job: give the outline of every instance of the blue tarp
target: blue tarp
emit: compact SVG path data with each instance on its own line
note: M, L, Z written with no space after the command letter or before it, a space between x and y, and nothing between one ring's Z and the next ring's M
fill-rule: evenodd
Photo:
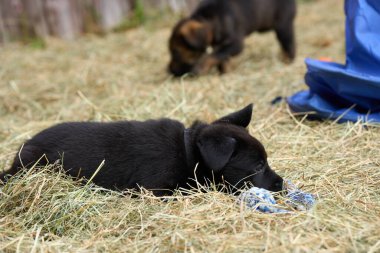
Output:
M380 122L380 0L345 0L346 28L346 65L330 62L326 62L310 59L306 59L307 71L305 78L305 82L311 89L307 91L302 91L295 94L287 99L288 104L293 111L302 113L313 112L313 117L335 119L339 119L339 122L361 120L367 122Z

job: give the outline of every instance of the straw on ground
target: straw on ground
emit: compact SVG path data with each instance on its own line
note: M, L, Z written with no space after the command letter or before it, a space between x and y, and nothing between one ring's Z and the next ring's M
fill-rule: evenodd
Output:
M209 121L243 106L251 102L255 103L253 118L249 131L267 146L270 165L282 176L302 185L304 190L318 195L319 201L315 208L309 212L292 215L268 215L247 210L237 205L234 197L210 190L206 193L196 192L190 196L177 195L177 200L162 201L145 192L137 199L116 192L104 191L91 184L84 186L58 173L49 173L50 168L15 179L0 190L0 251L11 252L115 252L119 251L136 252L263 252L380 252L380 141L380 127L357 123L311 122L302 117L292 116L284 103L272 106L269 101L278 96L286 96L305 88L303 77L305 70L303 57L329 57L339 62L344 62L344 21L342 0L325 1L304 1L299 7L297 22L298 57L293 65L285 65L279 61L279 47L273 34L255 35L247 38L245 52L234 61L235 70L223 76L213 74L199 78L172 79L165 72L168 60L167 41L174 20L149 24L136 29L103 37L89 36L74 42L48 40L46 49L35 49L12 44L0 49L0 170L8 168L19 146L36 132L61 121L90 120L101 121L171 117L189 124L197 118Z

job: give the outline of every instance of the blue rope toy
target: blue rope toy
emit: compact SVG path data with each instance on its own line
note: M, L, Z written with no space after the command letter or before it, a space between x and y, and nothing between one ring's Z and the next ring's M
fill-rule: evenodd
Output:
M238 203L240 204L244 203L247 207L264 213L291 213L291 211L282 208L278 206L276 201L271 192L267 190L262 188L253 187L246 191L241 193L238 199ZM316 200L315 195L301 191L293 184L289 181L284 183L284 188L287 192L285 204L296 210L303 211L309 210L315 204Z

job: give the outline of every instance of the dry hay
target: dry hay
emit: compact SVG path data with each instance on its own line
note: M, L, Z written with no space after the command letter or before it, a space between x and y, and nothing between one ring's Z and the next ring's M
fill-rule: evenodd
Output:
M92 120L105 121L123 119L143 119L159 117L171 117L189 124L196 118L211 120L251 102L255 102L254 119L249 128L250 132L264 143L269 154L271 166L283 176L302 185L304 190L318 194L319 202L311 212L289 215L268 215L245 210L237 206L233 197L210 190L206 193L195 192L193 196L178 196L178 200L161 201L147 193L136 199L114 192L102 191L92 185L83 187L59 174L48 173L49 168L38 173L15 179L0 191L0 251L11 252L91 252L98 251L115 252L119 251L138 252L253 252L380 252L380 173L379 166L380 138L379 127L358 123L310 122L301 117L293 117L285 104L271 106L270 101L277 96L286 96L304 88L303 77L305 70L303 58L325 56L344 62L344 22L342 0L307 1L300 5L297 19L298 57L293 65L285 65L278 61L278 46L272 33L248 38L246 50L235 62L237 69L232 73L222 76L216 74L194 79L173 80L164 72L168 58L166 42L171 26L152 24L133 30L100 38L91 36L69 43L53 40L48 41L46 50L39 50L14 44L1 48L0 85L0 170L8 167L19 145L38 131L57 122L79 120Z

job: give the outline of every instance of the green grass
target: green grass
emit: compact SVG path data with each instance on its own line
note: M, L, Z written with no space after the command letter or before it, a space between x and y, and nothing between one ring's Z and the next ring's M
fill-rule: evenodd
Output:
M84 187L61 174L50 172L51 167L14 179L0 190L0 252L7 252L264 252L380 252L380 190L379 127L357 123L311 122L291 114L285 103L273 106L269 102L277 96L287 96L304 88L305 57L329 57L339 62L344 62L344 21L342 0L314 1L299 6L297 24L298 57L292 65L286 65L279 61L279 48L273 33L252 36L247 39L244 53L234 60L235 70L221 77L216 73L197 78L172 79L165 71L169 60L167 44L171 26L159 25L148 25L100 38L90 35L73 42L65 42L53 39L46 40L45 48L38 50L17 44L10 44L0 49L0 170L8 168L20 145L37 132L58 122L71 121L106 121L126 119L144 120L149 118L166 117L177 119L189 126L194 119L210 121L244 106L252 101L255 105L249 132L265 144L269 157L269 163L279 174L318 196L318 204L309 212L290 215L270 215L253 212L237 205L234 197L210 190L205 193L196 191L190 196L176 195L178 201L163 201L146 192L135 198L115 192L102 190L91 184Z

